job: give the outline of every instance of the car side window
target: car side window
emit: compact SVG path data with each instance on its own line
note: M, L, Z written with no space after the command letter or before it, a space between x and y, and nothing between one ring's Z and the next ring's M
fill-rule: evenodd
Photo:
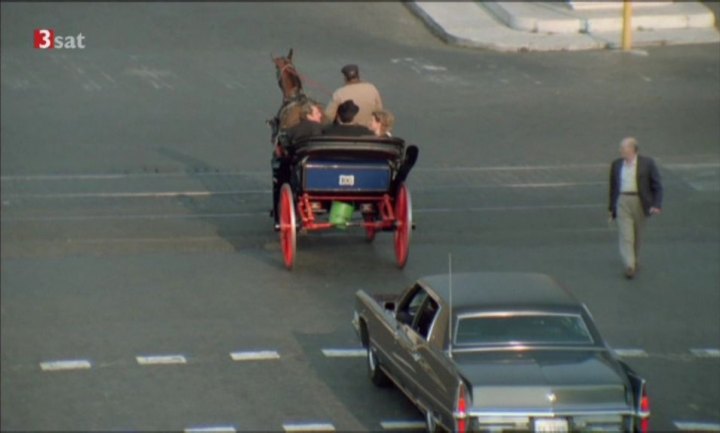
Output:
M412 328L427 341L429 337L429 332L439 309L438 303L431 297L427 296L419 311L416 315Z
M401 302L398 306L398 309L396 315L396 319L400 322L411 326L420 308L427 297L427 293L421 286L416 285Z

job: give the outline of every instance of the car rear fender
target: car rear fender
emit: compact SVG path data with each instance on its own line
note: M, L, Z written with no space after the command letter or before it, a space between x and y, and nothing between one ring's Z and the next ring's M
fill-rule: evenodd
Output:
M643 419L650 417L650 410L643 408L643 394L646 393L646 380L641 377L628 365L621 360L620 363L627 375L630 385L630 390L632 394L632 399L633 407L636 417Z

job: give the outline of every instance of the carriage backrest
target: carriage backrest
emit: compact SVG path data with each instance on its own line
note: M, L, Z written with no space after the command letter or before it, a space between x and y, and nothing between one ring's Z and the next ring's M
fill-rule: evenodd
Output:
M366 159L387 160L394 163L403 158L405 143L401 138L369 137L319 136L317 137L310 137L297 142L294 147L294 153L297 160L308 157L313 158L319 157L325 159Z
M297 144L295 152L296 160L300 167L300 174L304 190L315 192L385 192L389 189L393 175L403 154L404 141L400 139L389 139L374 137L338 137L325 136L321 137L312 137Z

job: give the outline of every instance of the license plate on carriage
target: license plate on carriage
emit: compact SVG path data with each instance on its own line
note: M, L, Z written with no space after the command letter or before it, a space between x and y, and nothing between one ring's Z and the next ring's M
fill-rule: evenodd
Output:
M534 420L534 426L533 431L537 433L562 433L569 432L569 425L567 419L555 418L541 418Z

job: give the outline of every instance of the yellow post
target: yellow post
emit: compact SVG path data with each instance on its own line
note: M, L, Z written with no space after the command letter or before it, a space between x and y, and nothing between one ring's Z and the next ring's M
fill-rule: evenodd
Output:
M623 11L623 17L622 40L622 49L625 51L630 51L632 44L632 4L631 0L624 0Z

